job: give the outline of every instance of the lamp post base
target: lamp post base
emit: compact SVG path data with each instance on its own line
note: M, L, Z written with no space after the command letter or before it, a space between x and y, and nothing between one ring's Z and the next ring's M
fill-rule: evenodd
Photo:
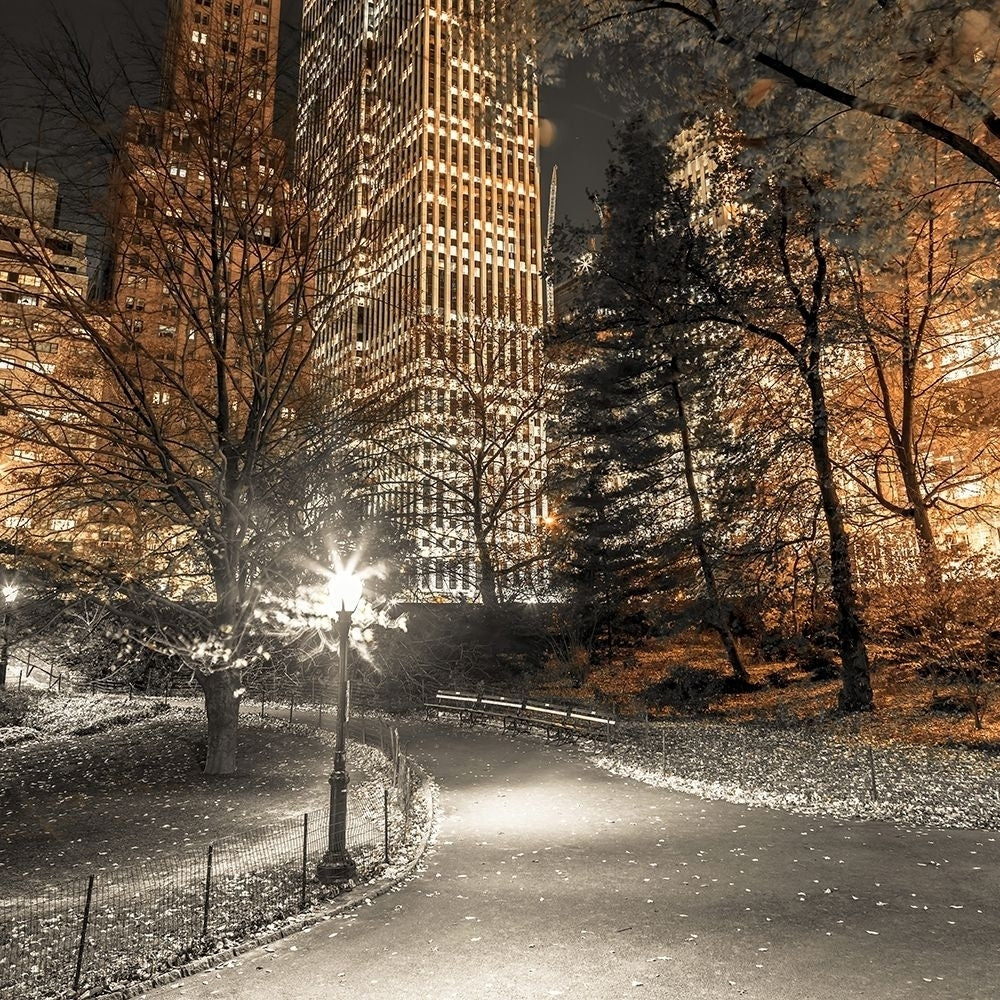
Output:
M354 860L346 851L342 852L328 851L316 867L316 878L321 884L328 885L344 884L354 879L357 875L357 869Z

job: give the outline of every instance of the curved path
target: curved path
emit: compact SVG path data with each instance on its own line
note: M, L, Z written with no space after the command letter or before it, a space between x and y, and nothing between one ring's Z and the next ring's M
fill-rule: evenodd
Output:
M361 1000L459 1000L540 998L745 997L766 1000L934 998L941 1000L993 1000L1000 995L1000 968L995 957L1000 899L1000 835L965 831L906 831L884 824L830 821L701 800L612 776L589 764L584 753L491 733L420 724L402 731L410 752L439 780L439 832L420 872L400 888L354 911L153 994L158 997L306 1000L344 996Z

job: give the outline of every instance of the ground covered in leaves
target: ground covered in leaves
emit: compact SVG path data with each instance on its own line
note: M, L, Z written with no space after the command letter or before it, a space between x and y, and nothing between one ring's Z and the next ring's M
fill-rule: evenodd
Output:
M627 651L579 678L552 676L542 689L546 695L580 698L617 711L623 740L609 751L599 751L599 762L615 772L707 797L844 818L863 817L916 825L1000 829L1000 689L991 684L967 685L961 678L932 676L902 650L872 646L875 711L847 716L836 712L839 679L817 676L791 662L750 662L752 689L742 691L727 682L725 664L711 637L690 633ZM971 695L980 700L980 725L967 707Z
M31 738L21 738L5 747L0 762L0 896L21 895L64 879L142 862L161 862L218 839L255 830L323 806L328 801L331 747L304 728L272 720L244 719L241 728L238 775L222 778L202 775L201 766L206 741L203 711L136 699L43 698L16 729L32 729ZM366 772L355 770L351 777L357 789L366 781Z

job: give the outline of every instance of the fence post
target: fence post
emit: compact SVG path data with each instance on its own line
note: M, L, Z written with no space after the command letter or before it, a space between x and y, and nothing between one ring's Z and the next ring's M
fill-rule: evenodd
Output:
M261 694L261 698L260 717L264 719L265 709L265 693L264 688L262 683Z
M661 731L661 774L665 774L666 764L665 731Z
M209 844L207 858L206 880L204 894L203 911L202 939L207 936L210 902L210 896L213 860L213 849L214 845Z
M874 800L878 801L878 792L876 780L876 774L874 756L872 747L868 747L867 752L870 776L872 795Z
M323 729L323 704L322 699L319 704L318 725L318 729Z
M387 865L390 857L389 850L389 799L390 793L387 786L383 791L384 835L384 860Z
M314 677L311 681L311 702L315 705L315 680Z
M86 943L86 936L89 922L94 882L95 877L92 873L89 877L82 921L81 933L73 985L74 994L79 992L79 988L84 954Z
M290 695L289 718L289 724L292 724L293 720L293 716L295 703L295 692L293 688Z
M305 910L306 894L307 870L308 838L308 813L304 813L303 820L303 847L302 852L301 885L300 910Z

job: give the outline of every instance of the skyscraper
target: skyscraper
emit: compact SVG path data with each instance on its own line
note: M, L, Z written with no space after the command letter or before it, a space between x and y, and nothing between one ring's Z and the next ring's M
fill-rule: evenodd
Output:
M347 263L351 280L326 293L324 326L320 334L326 374L347 392L385 399L396 410L391 455L378 466L379 505L408 531L415 548L413 583L417 591L489 598L490 576L496 576L501 599L522 587L545 507L541 492L544 416L538 405L540 350L534 336L543 319L542 238L536 153L537 91L530 57L494 34L487 0L304 0L297 150L311 183L313 203L330 219L325 255ZM471 436L492 436L494 448L473 448Z

